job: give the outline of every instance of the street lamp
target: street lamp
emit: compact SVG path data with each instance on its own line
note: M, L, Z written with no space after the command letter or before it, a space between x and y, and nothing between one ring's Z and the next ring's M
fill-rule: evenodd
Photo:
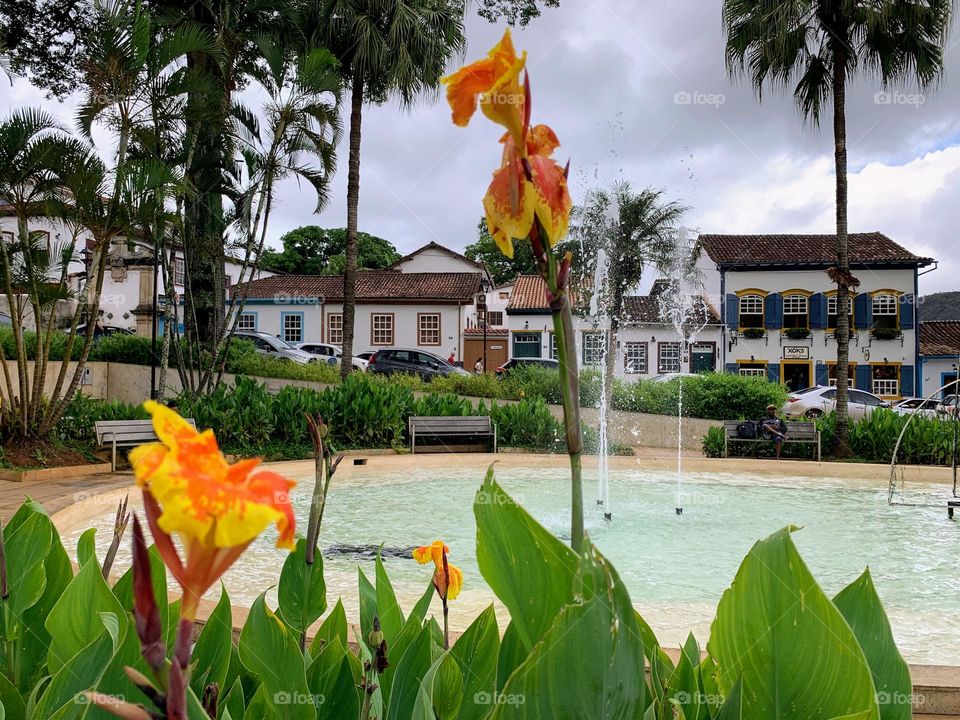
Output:
M487 353L488 349L487 336L487 293L491 288L491 284L483 277L480 284L480 292L476 295L475 299L477 319L482 327L482 340L483 346L482 361L484 374L488 372L487 361Z

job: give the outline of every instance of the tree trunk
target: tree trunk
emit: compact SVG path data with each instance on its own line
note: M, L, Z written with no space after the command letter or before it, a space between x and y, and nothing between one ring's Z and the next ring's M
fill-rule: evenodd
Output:
M343 333L341 377L345 379L352 369L355 321L355 301L358 243L358 210L360 175L360 157L362 110L364 86L361 74L357 72L353 78L351 104L347 201L347 230L346 239L343 302Z
M846 56L844 49L837 47L834 52L833 108L834 112L833 122L835 149L837 265L838 270L836 342L837 340L835 454L840 457L848 457L852 455L849 440L848 391L849 369L849 339L850 333L848 308L850 300L846 280L849 276L849 260L847 214L847 162L845 104Z

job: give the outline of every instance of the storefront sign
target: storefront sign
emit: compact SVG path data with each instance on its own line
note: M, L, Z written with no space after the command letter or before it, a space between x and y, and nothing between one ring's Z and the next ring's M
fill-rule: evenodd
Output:
M788 360L805 360L809 359L809 346L783 346L783 359Z

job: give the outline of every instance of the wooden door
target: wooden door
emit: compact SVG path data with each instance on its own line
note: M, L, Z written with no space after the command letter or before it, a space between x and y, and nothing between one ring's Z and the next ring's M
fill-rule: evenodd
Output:
M502 336L496 337L488 336L487 341L486 365L485 372L492 373L508 360L507 338ZM464 338L463 368L472 373L477 358L483 358L484 352L483 337L470 337Z

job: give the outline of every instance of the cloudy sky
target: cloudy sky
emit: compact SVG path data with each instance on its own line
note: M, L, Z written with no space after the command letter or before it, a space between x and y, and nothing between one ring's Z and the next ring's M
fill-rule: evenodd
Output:
M829 118L822 130L803 123L789 93L767 92L760 104L747 84L729 79L724 64L720 4L714 0L562 0L561 9L547 10L527 28L515 30L515 45L527 51L534 101L534 120L554 126L562 142L558 157L571 160L571 188L576 202L587 189L625 178L637 187L654 186L691 208L685 222L705 233L833 232L834 228L833 146ZM850 231L881 231L916 253L939 259L939 269L921 278L921 293L960 288L960 30L955 27L948 43L946 71L936 92L920 96L914 87L880 96L876 79L862 78L847 93ZM404 253L432 240L459 250L474 241L485 186L499 159L498 129L488 122L476 122L466 129L453 127L445 101L432 98L409 111L392 104L365 109L361 172L360 227L393 242ZM269 235L274 245L285 231L303 224L344 226L346 215L346 143L330 204L319 217L312 214L315 201L310 188L284 183ZM74 104L43 101L43 94L20 80L12 87L0 87L0 105L44 104L67 120L72 116ZM499 39L502 29L471 15L468 21L468 61L480 57Z

